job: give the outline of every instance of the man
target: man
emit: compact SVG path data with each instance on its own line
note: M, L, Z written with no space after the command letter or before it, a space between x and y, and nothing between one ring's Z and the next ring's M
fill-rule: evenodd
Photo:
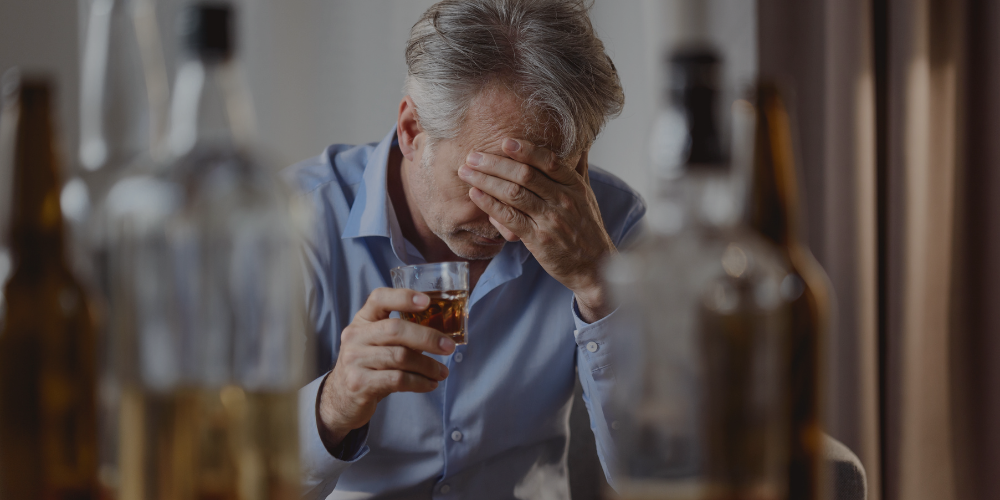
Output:
M446 0L431 7L414 26L406 50L408 77L395 128L381 143L357 147L334 145L321 156L292 167L286 172L319 213L307 246L305 263L311 278L309 311L317 332L319 365L331 369L300 392L300 427L307 498L569 498L566 458L574 368L578 368L605 472L613 456L611 428L604 414L614 384L610 356L615 340L610 324L616 307L601 276L601 263L636 232L645 208L637 194L611 175L587 165L588 150L607 119L621 111L624 97L616 71L593 30L583 0ZM435 330L390 317L394 311L419 311L429 305L426 294L389 288L389 269L400 265L458 260L470 262L469 345L459 346Z

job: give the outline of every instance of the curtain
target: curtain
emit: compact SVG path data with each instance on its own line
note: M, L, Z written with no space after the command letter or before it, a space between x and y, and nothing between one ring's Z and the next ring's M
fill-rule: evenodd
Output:
M954 247L952 257L953 276L949 327L954 334L951 345L952 396L955 466L953 474L958 498L1000 500L1000 348L1000 194L1000 45L1000 5L990 0L971 0L965 5L964 24L959 30L966 46L959 63L964 64L958 94L960 113L955 205Z
M809 242L831 277L838 300L837 320L828 343L827 429L859 454L868 474L869 498L895 500L1000 499L1000 261L1000 35L1000 7L988 0L759 0L760 75L781 81L794 90L791 100L798 128Z

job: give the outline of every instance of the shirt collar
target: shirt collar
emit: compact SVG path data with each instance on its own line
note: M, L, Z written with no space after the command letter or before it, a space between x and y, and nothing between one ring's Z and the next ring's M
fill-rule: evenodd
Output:
M391 222L396 223L387 188L387 172L390 149L398 144L395 125L393 128L375 148L369 156L359 188L342 235L342 239L371 236L378 236L392 238L393 228ZM395 230L400 231L397 224Z

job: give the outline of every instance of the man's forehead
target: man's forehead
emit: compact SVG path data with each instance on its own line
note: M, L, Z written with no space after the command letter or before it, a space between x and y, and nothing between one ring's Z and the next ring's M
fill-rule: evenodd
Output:
M542 113L525 109L523 100L505 86L496 84L487 87L476 95L471 102L459 133L459 137L463 142L482 143L477 145L494 154L499 153L501 141L507 137L527 139L533 143L551 148L558 147L557 141L553 138L559 134L553 132L547 117Z

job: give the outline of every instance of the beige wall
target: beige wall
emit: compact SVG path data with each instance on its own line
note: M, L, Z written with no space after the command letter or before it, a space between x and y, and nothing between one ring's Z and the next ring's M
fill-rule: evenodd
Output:
M410 26L433 0L243 0L241 53L257 109L262 139L278 164L283 165L320 153L330 142L359 143L380 140L393 124L405 72L403 50ZM593 149L591 161L617 174L646 195L647 134L660 98L660 49L691 26L677 23L678 13L690 7L691 0L596 0L592 18L619 70L626 92L626 106L620 118L612 122ZM77 11L86 9L87 0L0 0L0 70L15 64L55 72L59 78L62 128L68 158L75 157L79 36ZM756 38L753 0L714 0L704 3L708 21L705 28L722 47L729 63L725 76L730 95L749 82L755 71ZM176 44L173 17L184 0L158 0L165 45L172 70Z

